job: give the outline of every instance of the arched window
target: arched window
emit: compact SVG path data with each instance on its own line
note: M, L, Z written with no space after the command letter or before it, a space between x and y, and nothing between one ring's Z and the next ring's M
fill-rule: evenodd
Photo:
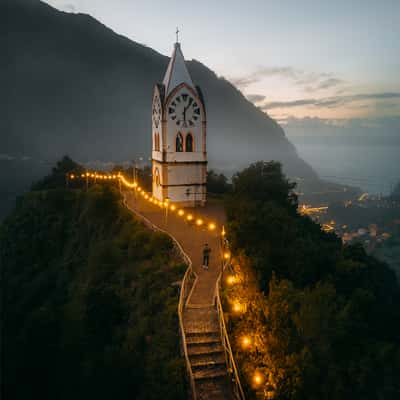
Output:
M176 152L183 152L183 138L181 133L178 133L176 137Z
M193 152L193 137L190 133L186 135L186 137L185 148L186 152Z
M156 186L159 186L160 184L160 178L158 168L155 168L154 171L154 178Z

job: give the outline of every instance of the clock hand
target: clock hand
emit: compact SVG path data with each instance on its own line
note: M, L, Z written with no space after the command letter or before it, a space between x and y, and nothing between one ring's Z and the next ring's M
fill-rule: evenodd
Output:
M184 107L183 112L183 126L185 127L187 126L186 121L186 113L187 109L188 108Z

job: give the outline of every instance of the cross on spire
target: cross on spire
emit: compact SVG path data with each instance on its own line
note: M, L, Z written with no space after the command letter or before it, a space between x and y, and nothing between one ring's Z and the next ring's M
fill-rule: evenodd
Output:
M175 31L176 35L176 43L179 43L179 36L178 36L180 31L179 30L177 26L176 29L176 33Z

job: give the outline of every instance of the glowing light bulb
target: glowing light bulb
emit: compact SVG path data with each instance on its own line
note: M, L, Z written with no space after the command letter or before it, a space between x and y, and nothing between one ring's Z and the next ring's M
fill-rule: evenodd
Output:
M229 259L230 255L230 253L229 252L225 252L224 255L224 259Z
M170 204L170 207L171 211L175 211L176 210L176 206L172 204L171 206Z
M189 221L193 220L193 215L192 214L188 214L187 216L187 220Z
M184 212L181 208L178 212L179 217L180 216L183 216L184 214Z
M236 280L234 276L232 275L231 275L227 277L227 282L229 285L233 285L234 284Z
M199 226L201 226L203 224L203 220L201 219L197 219L196 221L196 225Z
M236 301L233 305L233 311L237 313L241 312L242 310L243 309L241 304L237 302Z
M262 375L258 372L255 372L255 373L253 377L253 381L257 386L262 384L263 383L263 379Z
M242 341L242 347L244 348L248 348L250 346L251 342L251 341L250 337L246 336L243 336L241 343Z
M215 223L209 223L208 226L209 230L215 230L216 226Z

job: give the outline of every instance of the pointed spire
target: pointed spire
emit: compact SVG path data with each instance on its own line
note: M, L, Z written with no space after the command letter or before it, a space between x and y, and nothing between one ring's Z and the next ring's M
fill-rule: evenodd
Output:
M165 75L163 81L165 88L165 96L168 96L171 91L177 86L182 83L185 83L194 88L195 87L191 78L188 70L186 66L183 54L181 50L180 43L177 41L174 46L173 54L172 55ZM176 34L179 34L178 28Z

